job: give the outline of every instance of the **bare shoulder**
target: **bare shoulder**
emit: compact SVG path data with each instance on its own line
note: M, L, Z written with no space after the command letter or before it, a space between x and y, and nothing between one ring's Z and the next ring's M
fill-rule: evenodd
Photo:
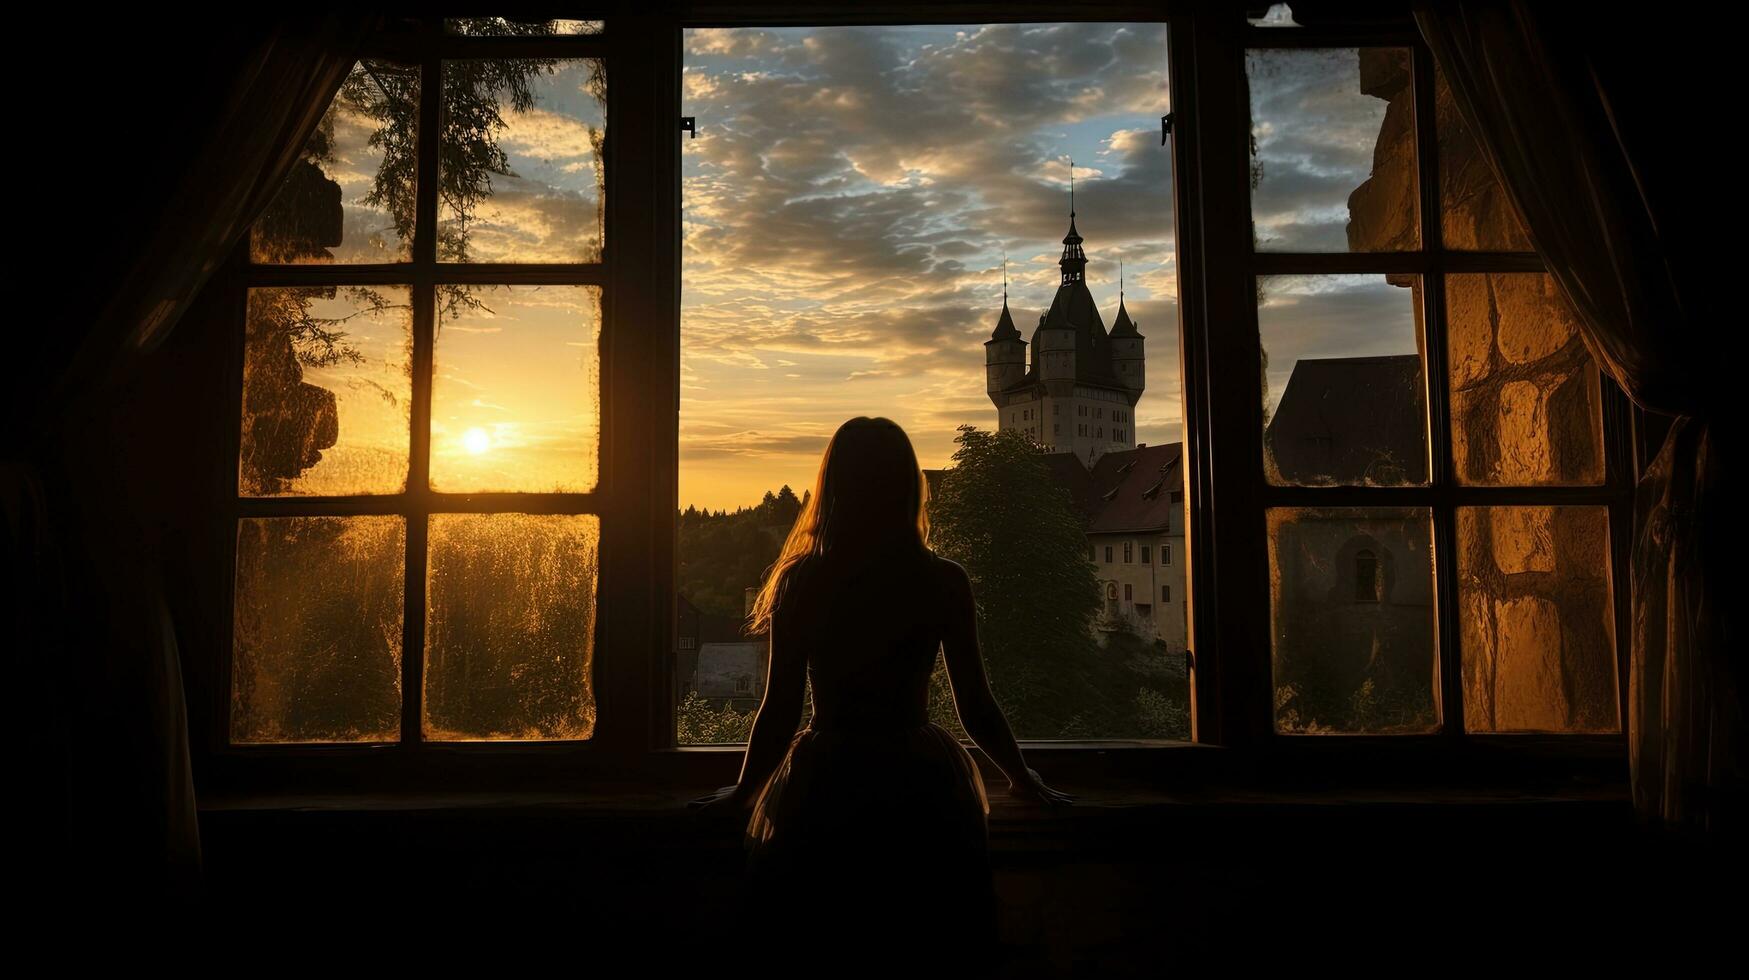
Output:
M962 565L957 562L933 553L931 565L937 583L945 594L956 598L970 596L972 589L969 575Z

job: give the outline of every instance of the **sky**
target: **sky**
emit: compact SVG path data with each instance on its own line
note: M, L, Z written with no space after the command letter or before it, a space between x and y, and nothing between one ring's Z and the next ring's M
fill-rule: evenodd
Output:
M1176 277L1169 150L1160 140L1160 116L1169 111L1164 25L1072 24L688 31L682 111L698 118L699 136L683 143L684 235L680 502L716 508L756 503L767 489L811 486L825 442L840 423L856 415L885 415L907 429L925 468L949 464L959 424L993 427L996 412L985 392L984 347L1001 309L1005 257L1011 309L1025 336L1054 296L1069 208L1069 159L1075 162L1077 224L1088 256L1088 282L1109 327L1117 309L1120 259L1128 307L1147 340L1149 390L1136 408L1138 442L1177 439Z
M769 489L811 487L821 451L838 424L857 415L886 415L906 427L926 468L949 465L958 425L994 426L994 410L985 392L983 348L1002 306L1004 262L1013 319L1027 338L1057 289L1073 158L1077 225L1086 242L1088 283L1109 329L1118 305L1120 262L1126 303L1146 340L1148 388L1135 410L1138 443L1176 442L1182 425L1170 147L1161 145L1160 116L1170 110L1164 24L1012 24L980 26L701 29L686 31L682 113L697 118L698 138L682 139L683 262L679 503L716 509L752 505ZM543 291L493 291L484 311L440 326L433 408L433 478L439 488L585 489L596 482L599 316L596 297L549 286ZM1326 251L1346 248L1347 195L1368 177L1385 102L1362 93L1352 51L1276 51L1248 58L1260 180L1251 214L1263 248ZM603 236L591 132L606 123L576 61L537 81L536 104L524 113L505 109L500 139L516 176L497 177L469 232L477 260L590 261ZM1373 276L1279 278L1267 284L1261 316L1273 403L1298 358L1415 352L1410 292ZM331 492L349 480L339 459L405 457L405 411L386 412L380 388L405 372L403 323L359 317L350 322L374 352L368 363L311 373L309 379L339 392L342 440L300 492ZM324 168L342 184L346 228L339 263L404 254L381 210L363 203L381 155L368 146L369 121L340 116L336 159Z

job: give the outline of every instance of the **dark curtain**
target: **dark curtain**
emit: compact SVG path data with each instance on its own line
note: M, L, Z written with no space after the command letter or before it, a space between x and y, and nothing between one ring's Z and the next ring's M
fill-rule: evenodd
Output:
M202 863L177 620L167 594L164 555L183 546L167 539L165 507L210 480L210 468L172 472L162 449L188 434L151 432L153 379L168 365L152 355L271 198L299 156L378 19L375 15L314 10L297 17L221 12L206 19L158 13L107 13L80 26L81 57L58 63L44 97L54 104L26 141L49 157L54 183L31 229L43 235L36 248L65 271L65 286L25 285L46 302L22 315L4 394L16 431L0 464L0 492L13 644L9 658L25 739L21 777L29 834L17 840L30 888L72 899L77 909L151 914L153 897L193 897Z
M1727 315L1720 297L1731 280L1712 256L1718 236L1740 233L1721 217L1736 213L1734 178L1718 179L1722 153L1723 69L1730 56L1708 41L1708 20L1679 9L1584 11L1566 5L1495 1L1419 4L1415 19L1469 126L1582 327L1585 343L1596 361L1642 409L1675 417L1657 454L1639 478L1634 509L1627 731L1634 805L1647 820L1681 829L1736 833L1743 827L1745 662L1724 592L1728 521L1723 461L1735 427L1723 414L1731 387L1721 336Z

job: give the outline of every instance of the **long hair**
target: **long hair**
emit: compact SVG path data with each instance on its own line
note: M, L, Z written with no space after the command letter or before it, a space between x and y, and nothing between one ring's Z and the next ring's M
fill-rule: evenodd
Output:
M749 615L747 633L768 633L773 615L797 570L805 561L847 551L914 545L918 552L928 551L927 485L910 440L900 426L885 417L853 417L838 428L825 448L811 497L800 512L775 563L770 568Z

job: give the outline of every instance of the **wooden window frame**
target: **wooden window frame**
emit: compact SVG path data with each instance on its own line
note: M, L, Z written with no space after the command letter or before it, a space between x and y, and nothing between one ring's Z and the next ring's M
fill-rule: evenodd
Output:
M854 9L828 3L755 5L698 3L664 14L614 19L602 35L492 39L451 37L431 25L374 41L365 55L422 65L421 131L435 132L440 61L459 56L601 57L607 60L606 236L601 262L566 266L454 265L435 262L435 143L422 146L414 262L388 266L255 267L242 245L217 283L234 294L234 345L228 391L233 412L240 406L245 297L250 286L345 284L408 285L415 293L414 440L428 440L433 291L439 283L574 284L603 287L601 483L591 495L446 495L414 490L396 497L248 499L237 497L236 443L227 447L230 510L224 513L224 585L212 591L215 657L209 732L195 747L204 787L239 793L357 788L584 789L610 784L719 785L735 781L745 746L675 746L675 632L681 245L681 79L684 29L706 27L1094 21L1165 22L1168 34L1173 159L1184 424L1183 440L1192 739L1229 758L1282 755L1347 771L1399 766L1405 757L1429 774L1485 756L1569 772L1580 762L1607 774L1626 761L1621 735L1463 735L1454 587L1437 600L1445 729L1433 736L1280 736L1273 731L1268 617L1257 612L1269 595L1264 514L1270 506L1429 506L1434 508L1439 581L1454 581L1453 513L1468 504L1603 504L1609 513L1620 698L1625 719L1626 575L1633 469L1644 461L1649 421L1604 375L1605 484L1590 488L1460 488L1451 486L1445 404L1443 272L1543 271L1537 255L1441 251L1436 146L1432 125L1432 56L1410 24L1342 30L1251 27L1241 6L1183 0L1154 4L955 4ZM238 519L266 515L396 513L409 517L407 575L423 577L425 536L412 523L430 512L598 513L603 521L595 675L598 722L593 739L575 742L430 743L418 740L417 670L405 667L402 744L230 746L223 730L229 715L231 578ZM1418 272L1424 279L1434 482L1424 489L1269 487L1263 479L1254 276L1286 272ZM1413 50L1423 251L1404 254L1252 254L1250 215L1245 48L1399 45ZM1024 742L1040 770L1086 783L1110 778L1158 780L1207 771L1209 755L1184 741ZM409 600L403 661L421 661L423 612Z

